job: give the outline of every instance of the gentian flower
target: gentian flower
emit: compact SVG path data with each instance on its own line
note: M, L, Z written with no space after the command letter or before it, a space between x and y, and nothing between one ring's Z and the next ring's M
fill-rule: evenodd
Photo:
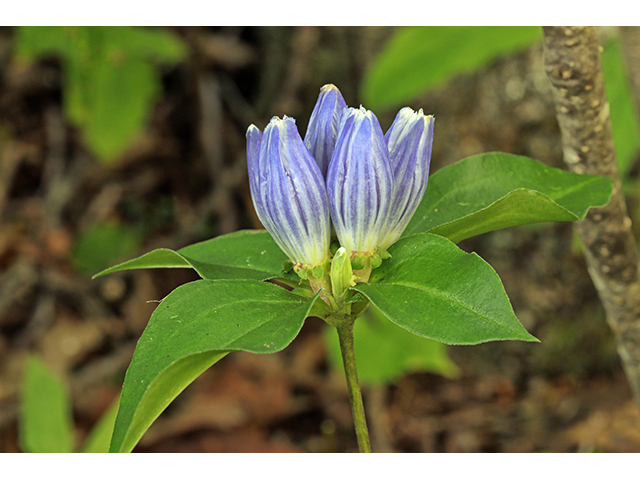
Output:
M427 185L433 137L434 117L406 107L400 110L388 132L384 134L375 115L364 108L348 108L338 89L332 85L322 87L303 142L292 118L273 118L263 133L253 125L247 130L247 153L251 193L258 217L280 247L294 264L296 272L303 278L307 278L314 291L325 289L325 299L331 305L332 299L326 296L334 288L341 291L333 293L340 296L350 283L346 277L351 270L345 267L345 259L350 259L354 281L367 281L372 269L377 268L389 255L385 249L399 239L422 199ZM331 257L329 247L333 230L342 248L333 259L341 268L329 268Z
M327 187L331 217L340 245L353 255L357 252L364 253L372 253L378 246L382 231L387 221L393 190L393 180L389 153L386 140L376 117L372 112L360 107L360 109L349 108L342 116L334 151L327 173Z
M247 130L247 147L248 169L251 193L255 209L259 219L278 245L293 263L300 265L319 265L330 256L330 236L331 228L327 195L324 180L318 164L309 152L298 132L294 119L286 116L282 119L273 117L263 133L253 124Z
M333 152L340 122L343 112L348 108L339 90L334 85L330 84L322 87L321 92L311 115L304 141L310 152L317 162L324 177L326 177L328 168Z
M432 148L434 125L434 117L430 115L424 115L421 109L417 113L408 106L399 111L392 125L385 135L389 150L394 185L391 205L385 226L378 246L385 249L399 239L423 198L427 186Z

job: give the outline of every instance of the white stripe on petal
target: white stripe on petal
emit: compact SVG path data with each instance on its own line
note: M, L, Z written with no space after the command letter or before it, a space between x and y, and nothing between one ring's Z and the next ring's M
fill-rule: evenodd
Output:
M253 201L261 207L256 209L262 223L280 247L291 260L301 263L315 263L325 259L329 251L330 227L327 196L323 178L318 166L301 139L296 127L294 119L285 117L283 119L273 118L262 136L259 160L259 175L264 178L256 195L252 189Z
M389 208L389 201L393 186L388 150L379 122L372 112L360 107L360 109L349 109L343 116L334 151L327 176L327 186L331 214L337 236L341 245L350 251L368 251L376 248Z
M386 248L395 242L399 238L406 227L422 199L426 190L428 179L433 137L434 116L423 115L422 110L415 112L411 108L406 107L401 109L385 137L388 141L391 163L394 174L394 187L390 211L379 246Z

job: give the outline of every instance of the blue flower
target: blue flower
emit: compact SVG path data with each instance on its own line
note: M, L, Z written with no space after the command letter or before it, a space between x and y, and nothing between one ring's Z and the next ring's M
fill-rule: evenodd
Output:
M328 168L333 152L340 122L343 113L347 108L346 102L338 89L333 84L329 84L322 87L321 92L312 113L304 140L306 145L318 164L324 177L326 177Z
M301 265L319 264L329 257L330 236L331 228L327 195L325 184L320 168L300 137L294 119L286 116L282 119L273 117L263 133L252 124L247 131L247 153L250 188L255 209L259 219L275 241L292 262Z
M327 189L332 220L340 245L350 252L372 253L378 246L389 212L394 185L388 146L377 118L372 112L361 107L358 109L350 108L343 114L336 141L334 152L327 173Z
M390 209L384 229L378 246L385 249L399 239L423 198L427 186L432 148L434 127L434 117L430 115L424 115L421 109L417 112L405 106L397 115L392 125L385 135L389 150L391 166L393 177L393 191Z
M388 254L385 249L399 239L422 199L427 186L434 129L434 117L406 107L400 110L388 132L384 134L375 115L364 108L348 108L339 90L333 84L322 87L303 142L292 118L273 118L263 133L253 125L247 130L247 151L250 186L255 209L260 220L289 259L297 265L296 270L303 278L308 278L314 289L331 289L325 278L330 258L329 245L333 231L351 260L356 281L366 281L372 269L377 267Z

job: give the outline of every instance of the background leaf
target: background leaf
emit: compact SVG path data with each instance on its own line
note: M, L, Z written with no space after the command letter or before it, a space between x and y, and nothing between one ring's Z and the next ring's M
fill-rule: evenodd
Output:
M65 79L63 86L64 105L67 118L82 130L86 142L98 157L106 163L116 160L144 128L152 105L158 97L162 84L155 63L177 63L186 57L186 48L178 38L163 30L124 26L118 27L88 26L58 27L25 26L17 28L16 55L21 61L32 61L42 57L59 56L63 62Z
M276 277L298 279L296 274L291 275L283 273L283 263L287 258L274 241L268 232L264 230L242 230L229 234L219 236L209 240L184 247L176 252L168 249L157 249L139 257L109 268L99 273L96 277L120 271L143 268L194 268L203 279L245 279L264 280Z
M125 61L120 58L120 52L106 51L104 59L97 64L92 71L95 76L91 94L91 103L87 105L86 121L82 125L86 141L101 159L110 160L117 158L130 144L137 134L143 130L150 112L150 107L159 98L160 86L154 66L148 63L139 61Z
M110 406L94 427L88 437L82 450L83 453L108 453L117 414L119 405L119 399L116 399Z
M540 162L525 157L496 152L472 156L441 169L431 176L425 196L402 236L423 232L432 232L446 237L455 242L493 230L531 223L555 221L572 221L582 219L590 208L602 206L608 202L612 189L611 180L605 177L582 175L550 167Z
M485 65L499 56L520 50L542 39L542 31L541 27L503 26L416 26L399 28L369 69L363 82L362 91L363 103L369 108L375 110L404 104L428 90L445 82L455 75L471 72Z
M74 448L73 425L69 391L61 379L43 363L40 358L29 355L26 359L22 390L22 399L20 417L20 442L24 451L35 453L65 453L72 452Z
M633 161L637 157L640 146L640 128L634 100L631 91L626 69L622 59L622 54L619 40L609 41L605 46L601 56L602 65L605 81L606 95L610 105L610 113L617 160L623 177L628 174Z
M357 284L353 289L364 294L389 320L417 335L449 344L474 344L496 340L513 340L536 341L521 325L514 313L499 277L487 263L474 253L465 253L449 240L433 234L417 234L400 240L388 249L392 256L371 274L370 284Z
M387 320L375 307L369 306L362 317L358 318L354 325L354 339L359 381L363 385L387 385L409 373L423 371L435 373L451 378L455 377L459 372L458 368L449 358L446 345L430 339L417 336ZM325 334L329 362L335 370L343 372L342 358L335 328L326 327Z
M175 397L199 375L230 351L241 350L256 353L273 353L286 347L297 335L317 297L306 299L273 284L248 280L201 280L178 287L158 305L139 341L126 374L110 452L131 451L148 427Z
M72 260L74 265L78 270L86 275L91 275L137 252L141 242L141 235L136 229L114 223L103 223L92 226L85 232L78 236L72 250Z

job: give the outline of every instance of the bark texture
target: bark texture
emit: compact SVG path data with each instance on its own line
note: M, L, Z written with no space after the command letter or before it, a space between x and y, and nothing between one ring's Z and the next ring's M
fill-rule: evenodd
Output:
M619 353L637 404L640 408L640 285L635 241L631 231L631 222L621 190L612 134L608 103L606 99L600 57L601 49L594 27L544 27L545 64L546 72L551 82L558 120L562 134L564 160L571 170L578 173L605 175L613 179L613 195L607 206L590 210L586 218L577 224L578 231L585 246L588 268L605 309L608 322L616 337Z

